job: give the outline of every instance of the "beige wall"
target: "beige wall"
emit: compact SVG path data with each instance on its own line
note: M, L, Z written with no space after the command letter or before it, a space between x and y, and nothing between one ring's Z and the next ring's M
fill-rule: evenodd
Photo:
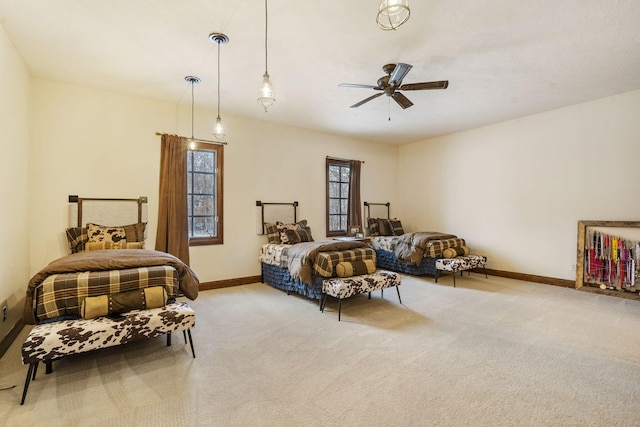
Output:
M489 257L488 268L574 280L576 275L571 266L576 263L577 220L640 220L640 200L638 196L640 147L640 90L595 101L400 147L400 216L413 230L426 229L451 232L465 237L470 248Z
M28 222L29 208L29 100L30 96L29 83L30 76L23 62L15 50L4 29L0 25L0 145L1 149L0 160L0 306L6 301L8 305L8 316L5 322L0 319L0 340L2 340L22 316L22 303L29 277L29 226Z
M31 157L31 193L34 213L31 218L32 258L30 268L32 275L48 262L67 253L64 230L68 225L68 194L76 194L86 197L127 197L149 196L147 248L153 248L157 223L158 181L160 139L155 131L187 135L191 133L190 103L184 102L177 105L44 80L33 79L33 153ZM364 160L362 198L378 196L394 201L397 184L397 147L236 117L225 115L229 143L225 148L224 181L224 245L191 248L191 265L202 282L259 275L258 251L267 238L257 235L255 201L300 201L300 218L308 219L316 239L325 238L325 159L326 155ZM195 136L210 138L210 126L215 112L197 110L195 116Z

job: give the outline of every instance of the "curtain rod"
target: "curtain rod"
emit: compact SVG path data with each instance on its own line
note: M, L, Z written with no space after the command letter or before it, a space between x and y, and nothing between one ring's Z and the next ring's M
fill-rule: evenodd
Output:
M194 138L195 141L200 142L210 143L218 145L225 145L229 144L227 142L223 142L208 140L196 138ZM168 135L170 134L156 132L155 134L158 136ZM184 137L181 138L185 138L189 139L190 138ZM178 135L171 135L174 136L180 136Z
M353 159L348 159L338 158L330 156L326 156L327 159L342 161L344 161L348 162L352 160ZM364 161L359 161L363 164L366 162Z

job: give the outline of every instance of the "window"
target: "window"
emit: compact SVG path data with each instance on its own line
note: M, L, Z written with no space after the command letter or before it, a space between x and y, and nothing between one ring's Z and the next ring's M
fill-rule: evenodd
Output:
M350 167L348 161L327 158L326 164L327 184L327 236L347 235L348 219L349 193Z
M198 143L195 150L187 152L187 184L189 245L223 244L222 212L223 190L222 184L223 170L223 146L203 143Z

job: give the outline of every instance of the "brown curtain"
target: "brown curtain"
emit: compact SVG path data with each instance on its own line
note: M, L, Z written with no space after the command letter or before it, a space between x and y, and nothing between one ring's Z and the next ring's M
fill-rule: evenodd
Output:
M174 255L189 265L189 249L187 205L187 176L186 167L187 139L179 136L162 134L161 143L158 226L155 249Z
M360 187L360 181L361 161L355 160L349 160L350 169L349 190L348 223L348 227L358 227L362 230L361 200ZM348 228L347 232L349 232Z

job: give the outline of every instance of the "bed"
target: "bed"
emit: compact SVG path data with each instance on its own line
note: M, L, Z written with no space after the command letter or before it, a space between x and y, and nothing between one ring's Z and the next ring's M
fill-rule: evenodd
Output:
M364 202L367 219L366 224L371 245L377 254L377 267L415 275L431 275L437 278L436 260L445 257L468 254L465 240L449 233L434 231L415 232L405 233L404 229L400 220L390 218L390 203L376 203Z
M35 324L81 318L83 303L89 297L97 297L103 295L119 295L132 291L149 288L164 288L165 302L173 302L179 296L183 295L192 300L197 299L199 282L194 272L184 263L172 255L159 251L144 249L146 223L142 221L143 206L147 198L129 199L103 199L69 196L70 216L77 216L77 222L65 232L71 253L51 262L32 277L28 284L23 317L26 324ZM128 211L137 210L130 219L108 219L120 217L119 210Z
M257 201L256 205L258 209L258 233L267 236L267 243L263 244L259 256L262 274L262 282L278 289L299 294L320 301L322 297L322 280L338 276L337 268L339 264L365 262L369 265L373 265L373 271L369 269L366 273L375 272L376 253L365 241L346 241L332 240L314 241L307 220L298 220L298 203L272 203Z

